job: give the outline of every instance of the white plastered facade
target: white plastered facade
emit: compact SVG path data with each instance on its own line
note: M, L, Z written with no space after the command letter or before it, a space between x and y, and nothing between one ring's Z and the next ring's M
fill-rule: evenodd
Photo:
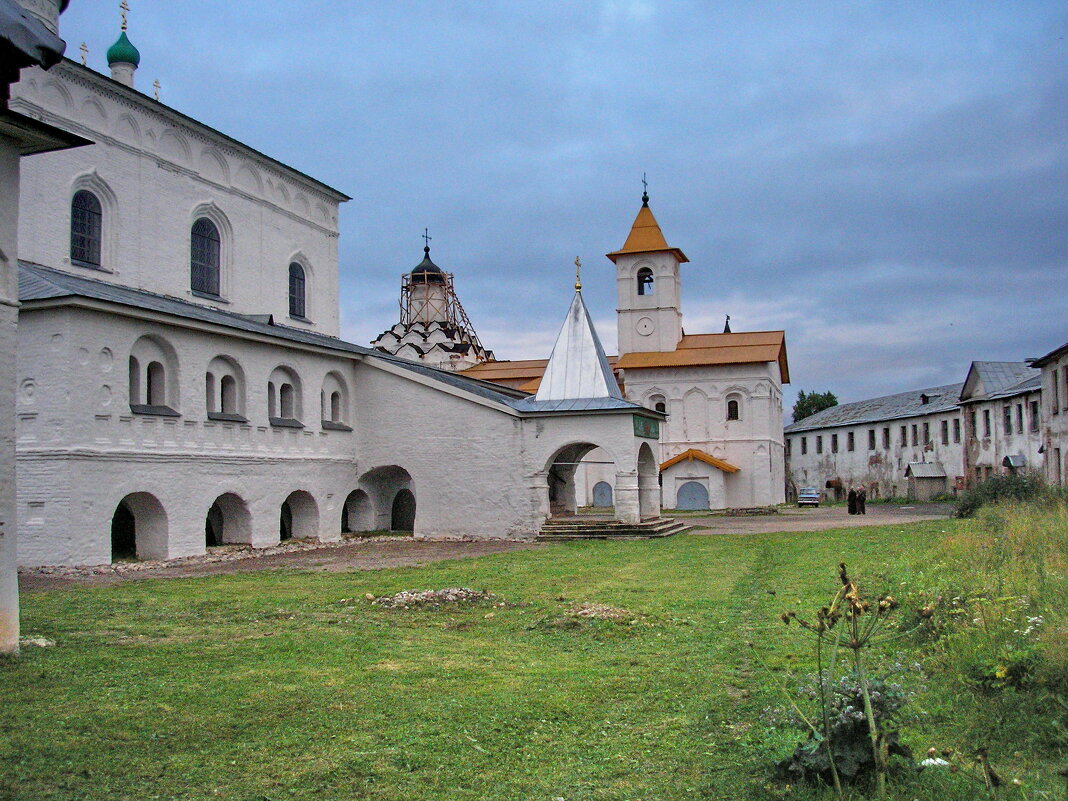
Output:
M203 554L211 536L264 548L283 536L335 541L346 531L401 529L420 537L532 538L550 514L549 472L562 453L597 447L612 455L619 518L636 522L649 507L650 486L647 440L635 436L632 404L586 412L521 411L510 405L521 397L338 341L337 212L344 195L128 88L67 60L50 73L31 72L15 90L20 109L98 141L81 152L34 156L21 194L20 257L28 286L17 340L17 516L22 533L17 558L26 566L102 564L112 561L119 515L131 516L137 558L172 559ZM221 239L219 298L190 291L190 225L202 215L214 222ZM71 199L80 188L93 192L103 207L99 266L71 263ZM290 317L288 267L295 260L305 269L307 314Z

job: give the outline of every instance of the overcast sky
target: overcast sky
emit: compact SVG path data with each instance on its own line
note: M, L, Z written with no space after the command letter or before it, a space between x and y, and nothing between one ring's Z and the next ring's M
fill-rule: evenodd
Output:
M970 360L1016 360L1044 354L1068 338L1068 4L1060 2L687 2L683 0L555 0L496 2L130 0L130 37L142 54L137 87L147 93L158 77L164 102L353 196L340 210L341 317L344 337L364 344L396 321L400 274L421 260L423 227L430 227L434 261L455 274L459 294L484 343L501 358L547 357L571 298L574 256L582 256L586 299L607 350L616 347L614 270L603 254L621 246L640 205L642 172L648 173L651 205L668 240L692 260L682 268L684 326L688 333L719 332L728 313L734 330L786 329L791 372L788 406L798 390L832 390L844 401L962 380ZM118 0L73 0L60 25L72 59L83 39L89 45L89 66L106 73L105 51L118 34Z

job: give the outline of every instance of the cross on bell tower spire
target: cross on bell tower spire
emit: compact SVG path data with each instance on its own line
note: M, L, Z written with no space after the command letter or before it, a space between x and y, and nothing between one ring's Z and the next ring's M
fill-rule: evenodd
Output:
M425 242L424 252L428 255L430 250L429 243L433 238L429 236L428 229L429 228L425 228L423 237Z
M644 171L642 180L643 188L642 203L643 207L648 207L649 198L647 190L648 184L646 177L646 173Z

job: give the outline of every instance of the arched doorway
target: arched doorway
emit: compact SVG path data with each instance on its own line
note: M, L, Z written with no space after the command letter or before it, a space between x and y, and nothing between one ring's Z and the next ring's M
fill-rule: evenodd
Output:
M641 519L659 518L661 510L659 468L651 448L648 443L643 442L639 448L637 464L639 499L639 515Z
M678 488L676 499L676 509L681 510L709 510L709 493L705 486L695 481L687 481Z
M393 499L391 514L391 521L390 530L407 532L414 531L414 526L416 510L416 503L414 494L407 488L400 490Z
M125 501L119 503L112 519L111 534L111 557L112 561L132 560L137 558L136 543L136 527L135 518Z
M217 497L208 510L205 520L205 546L211 547L229 543L250 543L252 538L251 515L245 502L241 497L233 493L226 493Z
M313 497L307 491L297 490L290 494L281 505L279 524L279 539L283 541L289 539L317 539L319 534L319 517L317 505Z
M342 507L341 531L344 533L370 531L374 530L374 510L368 495L363 489L356 489L349 493Z
M592 492L592 502L594 507L601 508L613 507L613 490L612 485L605 481L599 481L594 486Z
M577 511L576 473L585 456L599 447L592 443L574 443L560 448L549 460L546 467L546 479L548 487L549 512L551 517L574 516ZM605 450L599 449L606 463L611 465L611 471L615 473L615 464Z
M111 560L136 559L162 559L167 557L167 540L168 532L167 515L162 505L156 497L147 492L136 492L126 496L119 502L113 515L111 529Z
M358 481L359 489L364 492L369 502L372 521L366 530L391 530L414 531L415 505L415 486L411 475L402 467L395 465L387 465L374 468L365 473ZM407 492L406 496L400 500L398 509L398 497L402 491ZM395 522L405 524L406 528L398 528Z

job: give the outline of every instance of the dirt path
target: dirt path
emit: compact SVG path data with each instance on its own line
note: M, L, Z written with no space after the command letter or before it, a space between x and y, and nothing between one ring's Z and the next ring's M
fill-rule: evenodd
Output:
M407 538L381 541L354 541L340 545L227 561L204 562L194 558L143 570L75 575L24 573L19 576L20 591L29 592L49 590L78 585L104 585L136 580L229 574L281 568L335 572L417 566L432 562L475 557L537 547L536 543L507 541L418 541Z
M336 572L417 566L438 561L469 558L547 546L529 542L499 541L420 541L409 539L388 538L349 541L345 543L258 555L222 561L199 557L138 569L100 567L101 572L90 572L86 575L71 575L60 569L53 573L29 572L19 575L21 592L45 591L80 585L105 585L137 580L231 574L281 568ZM780 514L741 517L711 516L679 517L682 522L700 527L689 532L696 535L745 534L786 531L817 531L834 528L904 523L949 517L951 506L932 504L909 506L872 504L866 516L849 516L844 506L811 508L784 508Z
M787 507L781 510L780 514L736 517L714 516L680 517L680 521L702 528L691 532L698 535L721 534L749 534L788 531L816 531L838 528L882 525L948 518L952 512L952 506L947 504L924 504L908 505L886 504L867 504L867 515L849 515L845 506L798 507Z

